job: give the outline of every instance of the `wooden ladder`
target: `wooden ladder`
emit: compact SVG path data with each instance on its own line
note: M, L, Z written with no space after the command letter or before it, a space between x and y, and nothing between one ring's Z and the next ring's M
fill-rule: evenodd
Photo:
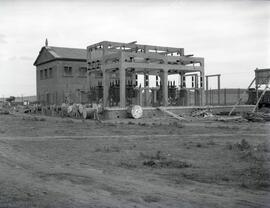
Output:
M238 100L234 105L229 114L230 117L231 115L234 111L236 109L237 105L239 105L242 99L243 99L242 96L247 92L245 91L244 91ZM249 89L256 79L257 78L254 78L248 87L247 90L249 90Z

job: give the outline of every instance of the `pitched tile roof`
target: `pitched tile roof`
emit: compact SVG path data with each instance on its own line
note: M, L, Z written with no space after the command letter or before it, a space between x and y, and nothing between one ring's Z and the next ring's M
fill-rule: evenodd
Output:
M70 48L59 47L49 46L44 46L39 53L39 54L34 63L35 66L49 62L55 60L63 59L64 60L86 61L87 55L87 51L86 49Z
M86 49L70 48L58 47L50 46L45 48L56 58L60 58L77 59L86 59L87 55Z

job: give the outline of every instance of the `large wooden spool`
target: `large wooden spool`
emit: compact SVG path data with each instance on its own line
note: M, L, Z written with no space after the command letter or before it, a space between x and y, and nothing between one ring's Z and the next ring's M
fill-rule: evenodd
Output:
M83 114L84 106L81 104L79 104L78 109L79 113L82 114Z
M73 110L73 106L71 105L72 106L68 106L67 111L69 115Z
M143 115L143 111L142 107L138 105L133 105L135 106L130 106L127 110L127 112L128 116L134 118L134 119L138 119L142 117Z

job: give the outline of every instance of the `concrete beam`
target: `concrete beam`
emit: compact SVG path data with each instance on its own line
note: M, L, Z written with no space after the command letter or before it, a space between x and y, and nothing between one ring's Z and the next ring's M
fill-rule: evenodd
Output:
M127 68L136 68L153 69L160 69L173 70L186 71L191 72L202 71L203 69L203 67L199 66L194 67L192 66L177 65L163 64L144 63L133 63L125 62L126 69Z

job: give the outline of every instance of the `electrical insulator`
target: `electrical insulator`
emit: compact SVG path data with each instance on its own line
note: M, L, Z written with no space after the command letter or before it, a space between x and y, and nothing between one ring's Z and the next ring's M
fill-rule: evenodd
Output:
M203 85L203 77L200 77L200 86L202 89Z
M183 76L183 87L186 87L186 78L187 77Z
M145 82L146 88L149 84L149 75L147 73L145 76Z
M135 74L135 86L138 86L138 76L139 75Z

